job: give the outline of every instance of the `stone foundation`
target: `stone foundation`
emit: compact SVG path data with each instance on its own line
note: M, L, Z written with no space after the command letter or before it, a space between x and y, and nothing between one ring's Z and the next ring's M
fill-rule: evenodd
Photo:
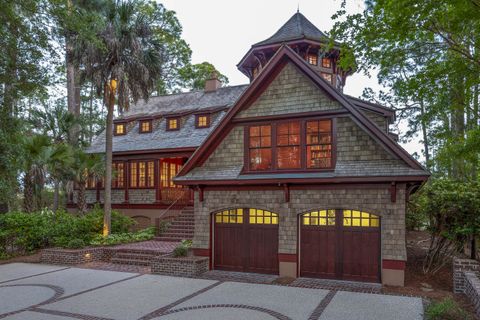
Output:
M209 270L209 258L205 257L198 257L194 256L184 257L175 257L170 254L165 256L156 257L152 262L151 266L151 270L152 274L156 274L176 276L190 277L194 277L199 275Z
M479 277L480 269L480 264L478 261L470 259L454 259L453 264L453 289L454 293L464 293L469 299L474 306L477 315L480 316L480 281Z

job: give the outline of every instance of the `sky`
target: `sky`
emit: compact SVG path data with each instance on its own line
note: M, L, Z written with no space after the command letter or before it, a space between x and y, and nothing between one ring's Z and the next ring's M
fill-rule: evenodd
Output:
M167 9L175 11L178 18L183 28L183 39L189 44L192 51L192 63L210 62L223 74L229 78L229 85L247 84L249 79L237 69L236 65L253 44L272 36L298 9L301 13L322 31L327 32L333 27L332 15L340 9L341 0L156 0L163 4ZM374 72L371 77L356 73L348 78L343 92L359 98L365 88L370 87L376 91L381 89ZM346 12L350 14L363 12L363 0L347 0ZM420 153L421 148L417 138L416 140L402 145L407 151ZM405 130L405 125L400 123L399 130Z

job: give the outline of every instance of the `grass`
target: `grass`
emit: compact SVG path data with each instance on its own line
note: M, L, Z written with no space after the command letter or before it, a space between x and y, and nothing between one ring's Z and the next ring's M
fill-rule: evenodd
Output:
M428 305L425 311L425 318L428 320L469 320L473 318L464 310L451 298L446 298L440 301L434 301Z

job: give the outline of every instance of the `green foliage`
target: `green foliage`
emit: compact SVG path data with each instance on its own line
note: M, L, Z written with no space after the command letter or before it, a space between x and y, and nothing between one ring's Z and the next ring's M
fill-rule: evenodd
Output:
M71 239L65 246L65 248L75 249L79 249L85 247L86 245L84 241L85 240L79 239Z
M173 253L174 257L184 257L188 255L188 252L192 245L192 241L190 240L184 240L186 239L182 240L180 244L174 249Z
M184 86L192 90L203 90L205 86L205 81L215 76L221 81L223 85L228 85L228 78L224 75L219 72L213 65L207 62L204 62L199 64L189 65L184 68L180 71L180 75L184 82Z
M472 319L472 317L464 310L451 298L446 298L441 301L435 302L430 303L427 307L425 311L425 316L427 320L463 320Z
M72 240L81 241L86 244L90 243L94 239L102 232L103 224L103 212L98 206L87 214L79 216L60 211L56 213L46 210L30 214L19 212L12 212L0 216L0 253L26 253L39 249L54 246L69 247ZM112 214L112 233L125 234L134 223L133 219L114 211Z
M157 234L160 235L161 235L170 227L171 223L171 222L161 220L157 230Z
M96 246L111 245L134 242L152 240L155 234L155 230L154 226L149 228L132 233L117 233L111 234L107 236L100 235L96 235L89 244Z

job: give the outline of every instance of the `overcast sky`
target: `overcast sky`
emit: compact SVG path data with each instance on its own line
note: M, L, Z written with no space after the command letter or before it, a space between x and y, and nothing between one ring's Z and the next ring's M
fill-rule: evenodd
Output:
M271 36L296 12L298 6L301 13L322 31L329 31L333 25L332 16L340 8L341 0L157 0L165 5L167 9L175 11L180 22L183 27L183 37L192 49L192 63L199 63L207 61L213 64L220 72L228 77L231 85L243 84L248 83L248 78L235 68L237 64L253 44ZM344 89L345 93L358 97L362 94L364 88L371 87L375 90L380 90L376 77L369 78L360 74L354 74L348 78ZM363 11L363 0L347 0L347 13L357 13ZM421 152L418 142L414 141L403 146L410 152Z

